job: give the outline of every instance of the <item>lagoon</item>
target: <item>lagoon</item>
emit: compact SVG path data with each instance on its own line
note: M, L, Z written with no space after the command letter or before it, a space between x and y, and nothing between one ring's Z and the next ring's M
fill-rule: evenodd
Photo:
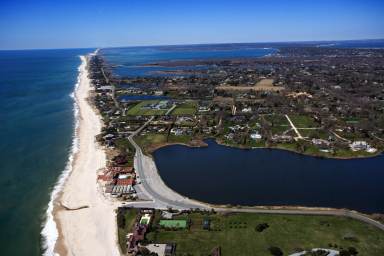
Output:
M208 147L202 148L192 148L180 145L174 145L161 148L154 152L154 158L160 174L165 183L172 189L188 197L210 203L254 206L259 205L288 205L320 207L346 208L367 213L384 213L384 155L371 158L346 160L328 159L306 156L291 152L275 149L259 149L245 150L219 145L214 140L207 140Z

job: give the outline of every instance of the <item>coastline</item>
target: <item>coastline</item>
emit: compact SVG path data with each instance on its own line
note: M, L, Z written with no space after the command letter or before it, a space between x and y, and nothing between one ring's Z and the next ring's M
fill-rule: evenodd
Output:
M41 235L43 239L43 243L42 247L46 256L50 255L54 255L54 247L59 235L55 219L55 202L60 195L65 183L65 182L73 169L73 164L75 156L78 151L79 143L78 135L79 125L79 107L75 95L75 93L78 89L80 82L80 73L83 67L84 63L82 62L78 68L77 67L78 73L77 81L74 87L74 89L70 96L73 100L74 124L74 131L71 149L70 152L67 163L63 171L60 175L52 191L50 196L50 200L46 212L46 219L44 223L41 231Z
M61 176L51 197L54 201L49 203L53 205L51 221L47 221L43 231L51 230L45 233L45 255L120 255L117 244L117 229L115 221L115 210L119 204L115 202L108 201L101 193L96 181L97 170L106 166L106 155L101 146L96 143L95 136L101 131L102 123L98 115L89 103L88 99L91 87L87 69L87 60L85 56L81 56L82 63L79 68L78 84L75 88L74 97L78 109L75 113L76 125L74 149L71 154L68 166Z

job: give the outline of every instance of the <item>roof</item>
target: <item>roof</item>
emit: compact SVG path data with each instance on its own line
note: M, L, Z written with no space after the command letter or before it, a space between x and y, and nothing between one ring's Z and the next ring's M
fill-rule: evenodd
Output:
M134 181L134 179L132 178L125 178L123 179L118 179L116 185L133 185Z

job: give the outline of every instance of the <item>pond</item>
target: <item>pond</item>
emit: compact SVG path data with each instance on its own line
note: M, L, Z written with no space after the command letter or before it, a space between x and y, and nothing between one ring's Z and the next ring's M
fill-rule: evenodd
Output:
M374 158L343 160L326 159L302 155L278 149L255 149L247 150L228 147L219 145L213 140L207 140L208 147L202 148L194 148L178 145L174 145L161 148L154 152L154 158L160 174L165 183L172 189L188 197L210 203L254 206L259 205L296 205L303 206L345 208L370 213L384 213L384 154Z

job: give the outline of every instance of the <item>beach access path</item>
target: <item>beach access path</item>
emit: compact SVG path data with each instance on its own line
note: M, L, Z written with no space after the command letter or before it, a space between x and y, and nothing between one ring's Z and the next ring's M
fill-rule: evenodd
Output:
M100 133L102 125L101 120L89 103L88 99L91 87L87 69L87 59L82 56L82 63L79 69L80 73L78 86L75 92L75 97L79 108L80 120L78 134L79 144L78 150L75 156L72 171L66 181L61 194L55 201L54 212L54 218L57 225L59 236L55 246L55 254L64 255L120 255L117 242L117 236L116 217L115 210L121 203L111 201L104 197L99 190L97 183L97 170L106 166L106 156L105 152L95 140L95 136Z

